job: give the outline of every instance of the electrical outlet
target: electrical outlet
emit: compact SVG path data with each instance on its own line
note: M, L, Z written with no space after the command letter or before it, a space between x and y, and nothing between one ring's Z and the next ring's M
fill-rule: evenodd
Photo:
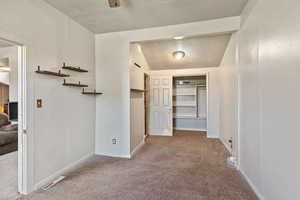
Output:
M117 144L117 139L115 138L112 139L112 144Z

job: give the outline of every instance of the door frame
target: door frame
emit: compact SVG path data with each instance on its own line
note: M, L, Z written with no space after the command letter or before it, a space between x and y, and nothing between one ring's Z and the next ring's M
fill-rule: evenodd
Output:
M26 46L19 42L7 39L7 35L3 36L1 33L0 40L4 41L12 45L17 47L18 67L17 65L18 77L18 154L17 152L18 158L18 169L16 173L18 173L18 192L21 194L28 194L30 190L28 185L29 181L29 176L28 172L29 166L28 167L29 162L28 161L29 153L28 149L27 126L27 69L27 53L26 55L27 50Z
M19 101L18 108L19 112L18 113L19 117L18 118L18 170L18 191L22 194L26 194L27 192L27 186L28 180L27 169L28 149L27 136L26 138L27 130L27 100L26 102L27 96L27 92L26 88L27 88L26 57L26 47L24 46L18 46L18 103Z
M148 131L149 123L149 114L150 114L149 112L150 104L149 100L150 96L150 75L146 73L144 73L144 91L145 89L144 96L144 105L145 117L144 121L145 119L145 131L144 136L146 139L149 135Z

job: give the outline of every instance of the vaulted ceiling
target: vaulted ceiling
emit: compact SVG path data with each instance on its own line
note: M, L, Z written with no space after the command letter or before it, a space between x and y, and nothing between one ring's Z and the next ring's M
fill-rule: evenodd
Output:
M165 40L161 40L138 42L141 47L143 53L149 65L152 70L182 69L195 68L218 67L221 62L229 40L230 40L231 34L224 34L220 35L198 36L186 38L179 40L169 39ZM186 55L182 60L176 60L173 55L173 51L184 51Z
M117 8L109 8L107 0L44 0L51 5L69 16L79 23L95 33L100 33L121 31L128 30L162 26L186 23L220 18L240 15L242 10L247 2L247 0L121 0L121 7Z

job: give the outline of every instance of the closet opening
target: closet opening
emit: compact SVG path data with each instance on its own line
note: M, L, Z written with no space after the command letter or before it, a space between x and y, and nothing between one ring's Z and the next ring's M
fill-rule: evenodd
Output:
M200 76L183 76L173 77L173 130L182 131L207 131L207 110L208 105L207 96L207 79L205 74Z

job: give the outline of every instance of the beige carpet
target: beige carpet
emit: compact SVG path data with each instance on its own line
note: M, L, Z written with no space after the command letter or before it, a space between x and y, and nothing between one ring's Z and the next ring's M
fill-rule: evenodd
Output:
M239 173L233 169L227 167L226 158L228 155L223 145L217 139L206 139L205 134L186 132L179 132L173 137L150 137L147 141L147 143L135 157L133 160L96 156L84 166L68 175L68 178L48 191L38 191L29 196L20 198L25 200L252 200L257 199L254 194Z
M0 200L8 200L15 199L14 197L18 196L17 189L17 172L18 174L17 167L17 151L13 153L8 154L1 156L0 157Z

